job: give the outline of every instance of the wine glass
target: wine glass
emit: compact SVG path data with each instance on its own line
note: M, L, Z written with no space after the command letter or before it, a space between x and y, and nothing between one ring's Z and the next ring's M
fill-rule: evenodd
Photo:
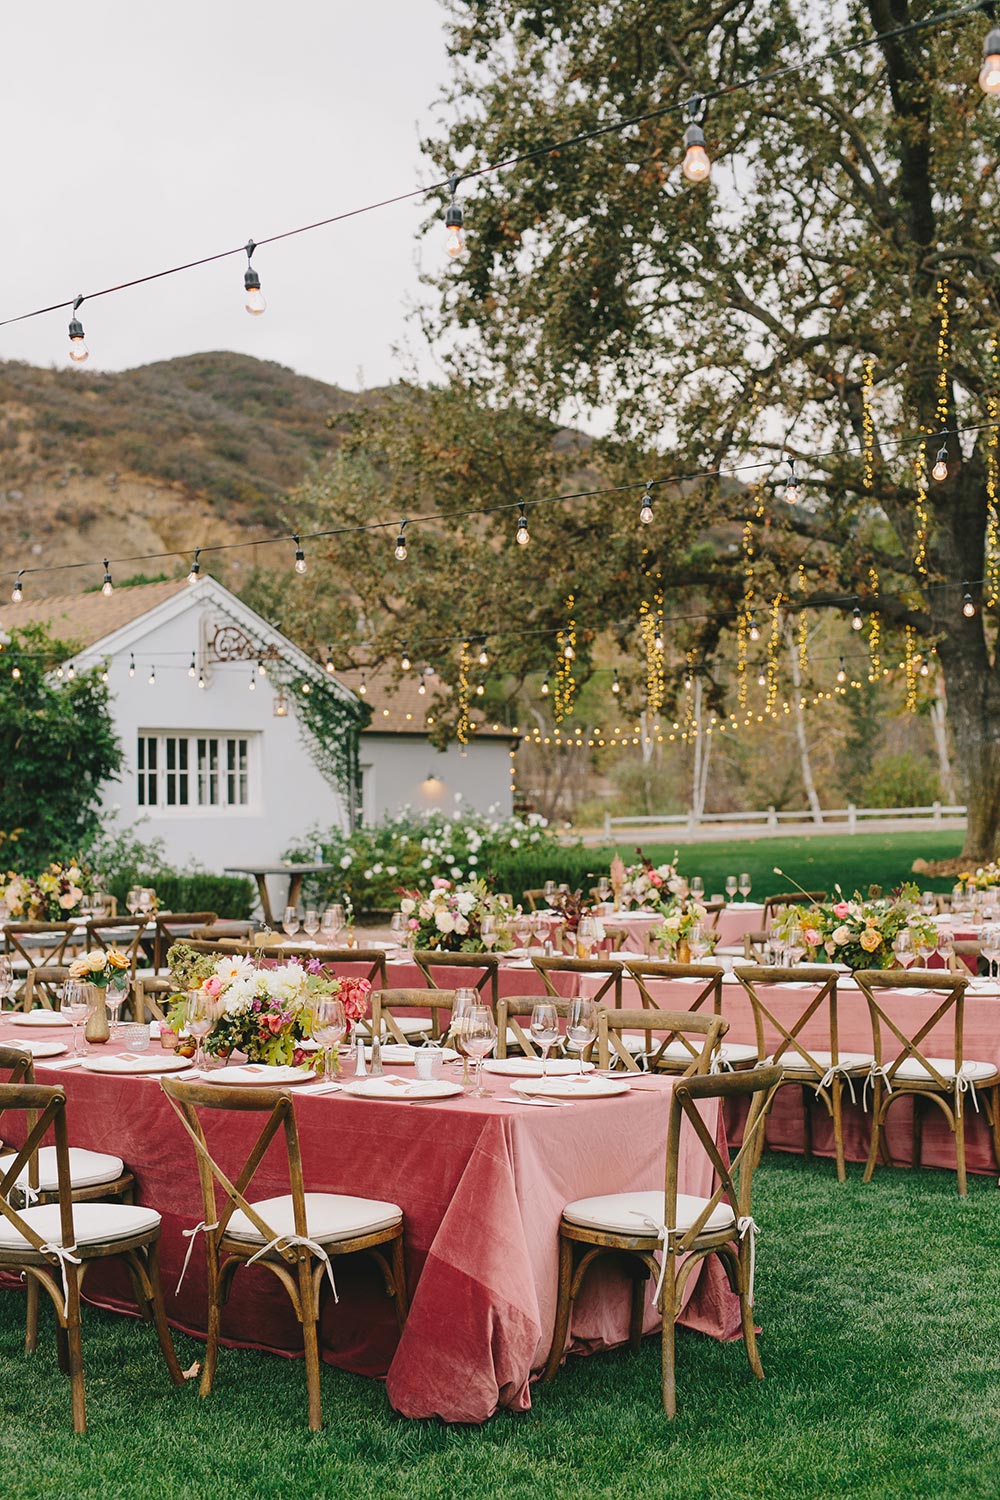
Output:
M571 1000L568 1011L566 1033L567 1045L578 1053L580 1077L584 1072L584 1053L587 1047L593 1043L597 1035L597 1005L593 999L579 997Z
M938 931L936 949L937 954L942 958L946 969L950 969L955 952L955 934L949 929L943 928Z
M542 1077L546 1077L548 1054L550 1049L560 1038L558 1013L555 1005L549 1002L539 1002L533 1008L530 1021L530 1031L532 1038L542 1051Z
M491 952L500 935L496 917L491 914L485 914L482 918L480 924L480 934L483 945L487 952Z
M995 967L1000 957L1000 927L992 923L988 923L983 926L980 935L980 947L982 955L987 959L989 966L988 977L991 979L995 978Z
M346 1015L343 1002L337 997L324 996L319 998L314 1005L312 1018L311 1035L322 1047L329 1049L338 1044L346 1034ZM330 1079L333 1075L333 1058L329 1050L324 1060L324 1077Z
M690 886L692 898L700 903L704 901L705 891L704 881L702 877L694 876L691 881Z
M599 900L603 903L607 902L611 892L610 880L607 876L602 876L598 879L597 886L597 892Z
M299 917L297 909L294 905L288 905L284 910L282 925L284 931L288 937L293 937L299 929L300 923Z
M321 921L321 931L324 938L331 943L335 943L345 924L344 910L342 905L338 903L333 903L325 909Z
M726 876L725 887L726 894L729 901L733 901L737 893L738 887L737 877L734 875Z
M893 941L893 951L899 964L905 969L911 968L917 957L912 935L908 928L902 928L896 935Z
M0 1009L4 1000L12 994L14 983L13 971L10 959L5 955L0 954Z
M592 957L594 947L597 941L597 925L595 920L591 915L583 914L579 920L577 934L577 951L578 957L586 959Z
M70 1022L73 1029L73 1053L78 1056L85 1052L85 1047L81 1045L81 1028L87 1020L90 1012L89 997L89 985L80 981L67 981L63 986L61 992L61 1010Z
M548 908L551 908L557 892L556 883L551 879L544 882L543 892L545 901Z
M710 948L710 943L701 923L696 923L691 929L688 936L688 942L691 959L696 962L707 954Z
M155 888L140 888L140 895L138 911L143 915L148 915L154 911L156 906L156 897Z
M513 923L513 930L517 946L527 951L532 933L532 925L531 916L519 909L515 916Z
M749 873L744 872L739 875L738 889L743 903L748 900L752 887L752 882Z
M454 1001L452 1006L449 1030L449 1041L462 1058L463 1064L462 1085L466 1087L469 1081L468 1056L464 1047L464 1041L467 1019L470 1012L479 1002L478 992L471 988L456 988Z
M128 992L130 982L126 973L122 971L120 980L116 977L111 980L106 989L105 1002L111 1021L110 1034L113 1039L118 1039L120 1026L120 1013Z
M497 1042L497 1026L490 1006L481 1000L469 1006L464 1018L463 1045L465 1054L475 1061L475 1084L470 1097L479 1098L484 1097L482 1082L483 1061L494 1049Z
M920 909L922 914L928 917L934 916L936 909L936 899L934 893L930 891L923 891L920 900Z
M545 915L541 912L536 912L531 914L530 921L532 932L536 940L535 946L542 948L544 945L544 937L548 929L548 923Z
M215 1004L213 998L200 988L186 992L185 1023L187 1031L196 1039L197 1048L194 1060L195 1067L204 1069L208 1064L203 1044L205 1038L211 1030L215 1019Z
M390 923L390 929L397 946L401 946L405 945L407 934L406 920L401 911L396 910L392 915Z
M309 939L313 940L318 932L320 927L320 917L318 911L313 908L309 908L305 912L302 923L303 930Z
M141 904L142 894L142 889L136 885L129 888L126 897L126 906L130 914L134 916L137 912Z

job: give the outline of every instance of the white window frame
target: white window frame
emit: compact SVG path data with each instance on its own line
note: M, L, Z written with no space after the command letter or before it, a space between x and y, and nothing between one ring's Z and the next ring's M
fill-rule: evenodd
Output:
M135 777L136 804L139 809L152 815L229 817L257 812L259 796L260 731L227 730L162 730L143 728L137 731Z

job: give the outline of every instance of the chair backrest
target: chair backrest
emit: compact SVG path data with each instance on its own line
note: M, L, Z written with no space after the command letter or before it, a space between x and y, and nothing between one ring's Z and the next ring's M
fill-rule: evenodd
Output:
M43 964L63 965L67 947L71 946L78 924L72 921L52 922L19 920L6 922L3 926L5 952L23 959L29 967L39 967Z
M525 890L523 893L524 899L527 903L530 910L533 912L537 910L539 903L544 903L545 893L543 888Z
M216 912L207 911L155 914L155 933L152 960L152 968L157 974L165 966L166 954L173 943L192 936L196 930L209 929L218 921Z
M743 936L744 956L756 964L762 964L766 962L767 954L766 950L770 940L770 933L761 929L755 931L745 932Z
M321 947L305 944L264 945L232 938L215 941L198 939L185 942L185 946L197 953L221 957L225 955L260 956L263 961L281 964L290 959L315 960L335 972L340 968L363 967L367 970L361 977L366 978L374 987L386 988L386 953L380 948Z
M88 919L85 924L88 949L95 946L106 951L113 948L125 954L129 960L129 978L134 980L143 935L150 923L147 917L138 915L134 917L119 918L103 917Z
M0 1083L0 1115L11 1112L23 1112L26 1118L24 1143L0 1168L0 1214L33 1248L58 1265L58 1257L47 1251L45 1241L31 1225L25 1221L11 1203L20 1179L26 1177L29 1185L38 1186L38 1152L50 1130L54 1133L61 1244L65 1249L75 1246L68 1140L65 1115L66 1096L62 1088L42 1086L28 1081L30 1070L19 1081Z
M206 1085L163 1076L159 1083L194 1146L203 1200L205 1231L214 1249L224 1236L233 1213L239 1208L269 1245L280 1238L278 1233L247 1200L246 1193L274 1137L283 1128L295 1236L305 1238L308 1234L301 1155L292 1095L285 1091L276 1096L274 1090ZM243 1165L233 1174L227 1173L210 1153L198 1111L209 1110L266 1114L266 1120ZM295 1246L272 1246L290 1264L299 1257ZM216 1187L221 1187L225 1202L219 1208Z
M62 987L70 977L69 966L44 965L28 969L19 999L20 1008L26 1011L32 1010L38 1002L39 1008L57 1009Z
M371 1035L380 1036L380 1020L384 1019L386 1030L394 1041L405 1044L408 1040L394 1019L395 1010L413 1010L430 1011L431 1038L438 1040L447 1033L447 1025L442 1030L441 1019L442 1013L451 1011L454 1001L454 991L448 990L399 988L372 991Z
M759 1058L770 1055L774 1063L800 1072L805 1068L821 1078L840 1061L837 1010L837 970L832 967L802 965L793 967L737 966L733 973L749 997L753 1013ZM821 1044L807 1043L803 1036L814 1020L823 1027ZM830 1062L818 1061L810 1050L811 1046L830 1051ZM768 1026L777 1039L773 1047L767 1034ZM780 996L780 1007L774 1004Z
M956 1074L960 1073L963 1062L964 1032L964 994L971 977L968 973L960 976L945 969L915 972L895 970L857 971L854 976L868 1003L872 1026L875 1065L882 1073L891 1089L899 1065L910 1058L926 1070L937 1086L946 1092L951 1092L955 1080L946 1078L929 1063L923 1048L924 1041L934 1027L947 1020L951 1021L952 1037L950 1055L954 1060ZM901 1007L891 1017L883 1006L884 992L893 990L907 991L930 997L934 1008L921 1025L917 1025L918 1016L905 1023L898 1019ZM883 1044L884 1032L896 1040L901 1049L897 1058L885 1065Z
M818 905L827 900L827 891L791 891L793 892L775 894L765 897L764 904L764 926L768 927L776 911L788 906L809 906Z
M702 904L705 910L707 919L704 925L711 931L717 931L720 913L725 910L727 903L723 898L717 900L706 900Z
M598 1013L598 1048L599 1066L604 1069L609 1067L613 1055L629 1071L640 1071L633 1054L623 1038L624 1031L642 1031L645 1040L644 1053L650 1071L654 1071L668 1049L675 1044L686 1051L690 1059L684 1077L709 1072L721 1037L728 1030L729 1022L720 1016L702 1016L689 1013L645 1008L639 1010L609 1009L602 1007ZM677 1063L676 1055L670 1061Z
M531 957L532 965L541 978L548 996L557 999L567 998L557 987L553 977L561 973L572 975L589 975L598 978L601 982L591 998L600 1004L612 1003L616 1006L621 1006L623 965L617 962L609 964L608 959L579 959L560 955L545 956L536 954Z
M499 994L498 975L500 956L495 953L456 953L433 950L415 950L412 956L419 969L424 975L430 988L439 988L433 973L434 969L449 968L460 968L479 972L473 986L482 994L488 993L488 1000L495 1012Z
M626 959L625 975L634 981L638 989L641 1005L655 1009L662 1008L663 997L650 991L657 981L662 982L695 980L695 984L687 986L688 993L682 1001L679 993L672 991L669 997L671 1009L685 1008L692 1012L710 1008L716 1016L722 1013L722 1000L725 971L719 964L682 964L647 961Z
M682 1125L686 1120L710 1162L715 1186L700 1212L676 1243L677 1252L684 1253L693 1244L720 1203L727 1202L739 1221L752 1220L752 1181L766 1116L783 1076L779 1066L763 1066L747 1071L687 1077L676 1082L672 1091L666 1155L664 1222L668 1227L676 1224ZM719 1145L715 1133L707 1127L697 1105L716 1098L722 1104L749 1099L750 1106L739 1151L733 1155Z
M624 926L602 922L603 929L606 937L610 944L610 952L620 952L630 936L630 930Z
M947 966L951 971L961 974L968 974L971 978L978 973L978 961L982 954L981 944L978 940L971 939L967 940L955 940L951 952L949 953ZM969 960L976 960L970 964Z
M501 998L497 1007L497 1058L507 1058L511 1045L517 1045L526 1057L540 1057L541 1051L530 1036L530 1031L523 1023L530 1015L535 1005L543 1003L552 1006L560 1018L568 1015L572 1001L565 999L553 999L550 994L520 995ZM586 1047L585 1055L592 1049Z

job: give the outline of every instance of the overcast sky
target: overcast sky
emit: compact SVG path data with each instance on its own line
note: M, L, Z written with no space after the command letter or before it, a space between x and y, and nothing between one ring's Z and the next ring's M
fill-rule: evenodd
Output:
M5 318L407 190L430 175L418 145L446 76L443 13L437 0L171 0L166 6L143 0L35 0L4 8L4 82L0 100L4 161L0 316ZM347 388L379 384L404 371L392 345L409 340L426 376L432 368L405 313L418 291L418 258L443 255L443 230L421 242L418 231L425 212L418 200L261 249L254 258L269 310L256 319L243 311L243 256L86 304L81 310L93 368L119 369L196 351L228 349L251 353ZM0 330L0 357L66 364L68 313L59 312Z

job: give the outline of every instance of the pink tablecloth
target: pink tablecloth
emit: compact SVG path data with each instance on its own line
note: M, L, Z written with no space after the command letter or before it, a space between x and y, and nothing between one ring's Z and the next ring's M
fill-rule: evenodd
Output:
M575 1103L572 1110L527 1109L505 1101L507 1080L492 1080L493 1099L415 1106L299 1093L296 1106L307 1187L313 1191L347 1192L394 1201L403 1207L411 1314L401 1340L372 1264L360 1256L336 1265L340 1305L326 1304L322 1330L324 1358L346 1369L386 1377L390 1401L404 1415L480 1423L500 1408L528 1409L531 1373L544 1361L553 1325L557 1275L557 1227L563 1204L582 1195L662 1187L670 1082L655 1079L652 1089L616 1099ZM162 1258L169 1315L177 1326L199 1335L205 1330L205 1265L197 1245L180 1295L174 1291L187 1243L181 1233L203 1219L192 1150L155 1080L52 1070L38 1062L38 1079L66 1088L71 1143L120 1155L137 1175L139 1200L163 1214ZM226 1342L297 1353L302 1343L287 1297L267 1271L240 1271L222 1321ZM610 1262L598 1270L576 1309L572 1332L574 1348L597 1350L627 1338L628 1286ZM700 1273L682 1322L717 1337L736 1336L739 1324L737 1304L714 1257ZM229 1170L245 1156L256 1130L249 1115L206 1116L210 1143ZM87 1292L103 1305L125 1309L133 1304L123 1276L112 1265L93 1269ZM273 1143L250 1196L262 1198L286 1190L282 1157ZM696 1147L684 1154L681 1191L705 1194L711 1186L705 1155ZM25 1034L3 1023L0 1035L5 1042ZM721 1132L717 1109L711 1105L707 1118ZM647 1328L656 1328L656 1309L648 1307Z
M764 909L762 905L754 904L731 904L719 912L716 930L719 936L719 944L725 946L741 944L746 933L762 930L764 923Z

